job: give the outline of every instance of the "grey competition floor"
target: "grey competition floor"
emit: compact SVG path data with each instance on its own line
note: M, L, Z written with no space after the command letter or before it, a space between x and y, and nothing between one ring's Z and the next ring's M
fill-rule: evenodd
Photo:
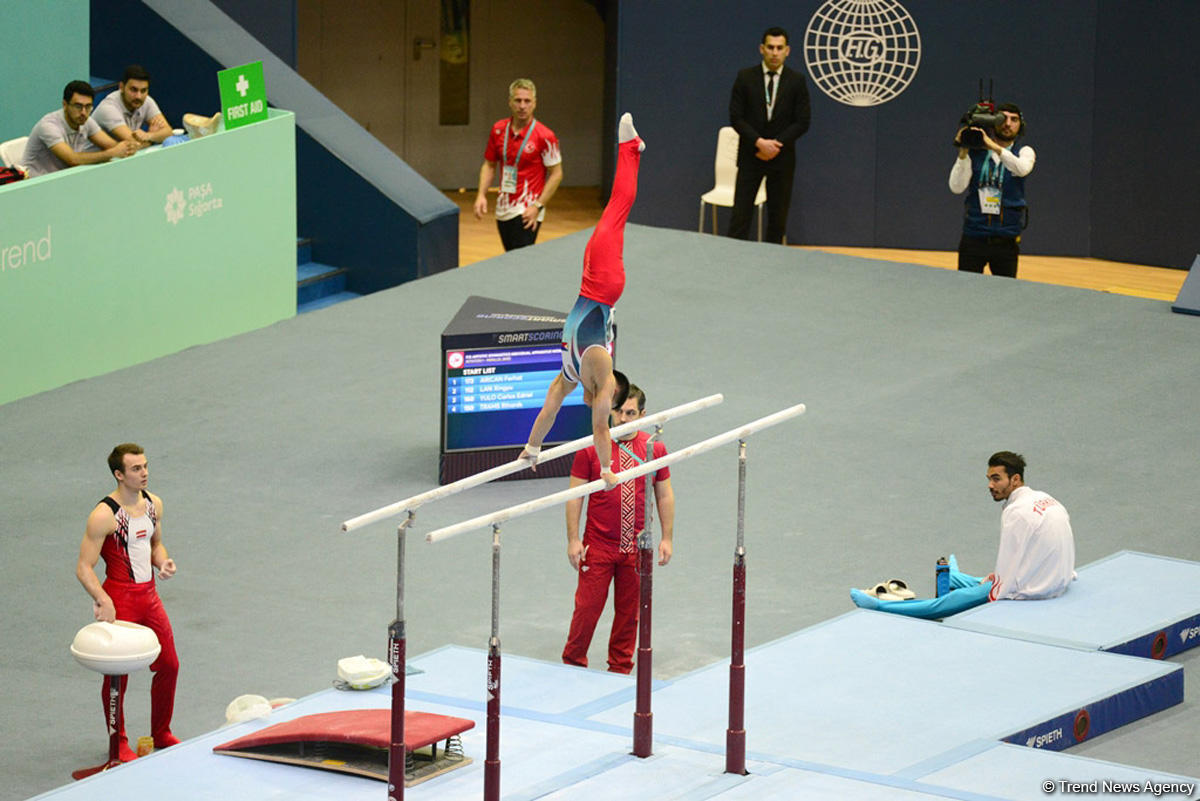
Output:
M1125 548L1200 561L1196 522L1200 318L1172 314L1163 302L744 243L632 225L626 237L627 287L617 309L619 366L647 390L652 410L721 391L726 403L666 427L667 445L677 448L800 401L809 413L750 440L748 482L749 647L849 611L848 589L897 575L928 595L935 557L954 550L964 570L986 573L994 559L999 516L983 479L986 456L1004 447L1026 454L1029 483L1058 497L1072 513L1080 566ZM1 798L24 798L66 783L71 769L101 761L106 749L97 678L73 662L66 649L75 631L90 620L90 604L72 575L84 517L111 485L103 459L115 442L136 439L149 451L152 488L166 499L164 533L180 574L161 587L183 660L174 730L187 739L222 725L226 703L241 693L300 697L329 686L339 657L361 653L384 657L387 624L394 615L395 533L386 523L349 536L337 530L342 520L434 485L437 464L439 332L469 294L567 311L577 290L585 232L0 407L3 620ZM675 561L655 575L655 675L669 679L719 660L728 653L729 578L734 534L736 447L673 467L677 506ZM501 634L505 653L556 660L570 615L574 579L564 556L562 512L550 510L506 526ZM407 612L410 655L449 645L487 647L490 551L482 533L429 547L415 534L408 545ZM1196 650L1177 658L1186 673L1185 703L1071 750L1076 754L1191 776L1200 735ZM418 533L546 493L565 480L490 485L421 512ZM126 709L133 736L148 729L148 674L133 676ZM97 337L145 336L132 318ZM866 643L846 643L867 662L889 662ZM591 657L602 665L604 637L598 634Z

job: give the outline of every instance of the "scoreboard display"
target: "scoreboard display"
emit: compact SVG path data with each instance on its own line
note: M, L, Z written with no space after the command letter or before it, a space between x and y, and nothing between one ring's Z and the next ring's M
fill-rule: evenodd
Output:
M439 482L445 484L515 459L522 449L545 398L550 383L561 370L561 343L566 314L473 295L465 302L441 336L441 428ZM591 434L591 411L583 400L583 389L577 386L564 402L543 444L544 448ZM572 459L571 455L538 466L538 471L520 471L509 478L517 479L567 476Z
M546 395L550 383L561 370L561 345L532 347L455 350L446 353L444 395L443 452L523 446ZM566 399L545 442L563 442L587 435L590 431L590 409L583 401L582 387L578 387Z

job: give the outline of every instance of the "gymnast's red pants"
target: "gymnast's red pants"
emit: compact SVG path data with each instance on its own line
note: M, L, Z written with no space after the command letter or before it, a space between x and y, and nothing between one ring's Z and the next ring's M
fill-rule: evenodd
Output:
M114 602L117 619L140 624L152 629L157 636L161 649L159 656L150 666L153 676L151 687L151 733L157 744L170 730L179 664L174 643L172 628L153 581L149 581L139 584L106 580L102 586ZM123 695L128 682L123 682L121 688L122 712L118 722L118 730L122 740L126 739L123 710ZM102 704L107 713L108 696L110 689L110 678L105 676L102 687Z
M602 537L595 537L584 541L588 547L586 559L582 563L575 596L575 608L562 658L564 663L587 668L587 654L597 622L605 606L610 582L614 585L614 618L609 640L608 663L610 671L627 674L632 671L638 624L640 579L637 572L638 551L622 553L615 541Z
M636 197L641 154L638 149L639 140L633 140L618 145L618 160L611 193L602 215L585 248L583 274L579 295L613 307L621 296L625 285L625 272L623 258L625 226Z

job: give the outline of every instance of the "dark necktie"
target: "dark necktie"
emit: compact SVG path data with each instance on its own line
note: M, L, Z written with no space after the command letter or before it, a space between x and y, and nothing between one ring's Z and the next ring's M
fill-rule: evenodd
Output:
M775 91L775 85L777 76L775 72L769 70L767 74L768 78L766 97L767 106L770 106L773 102L773 98Z

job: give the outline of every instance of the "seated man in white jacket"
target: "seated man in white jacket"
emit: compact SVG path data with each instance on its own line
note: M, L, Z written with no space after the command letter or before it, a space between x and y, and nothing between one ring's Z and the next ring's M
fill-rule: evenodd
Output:
M881 600L859 590L851 589L851 598L860 607L930 619L939 619L990 601L1006 599L1031 600L1057 597L1065 592L1075 576L1074 566L1075 548L1069 516L1065 508L1047 493L1035 490L1024 483L1025 461L1022 455L1002 450L989 458L987 475L989 490L995 501L1002 502L1000 542L995 571L982 579L959 572L952 556L950 567L950 592L936 599L896 601Z

